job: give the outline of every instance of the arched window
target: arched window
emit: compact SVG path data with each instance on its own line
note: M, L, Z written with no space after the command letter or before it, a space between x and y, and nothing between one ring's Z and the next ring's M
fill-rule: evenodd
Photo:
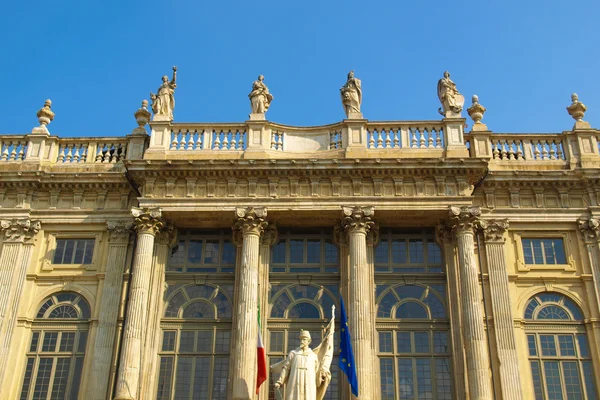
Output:
M162 330L162 343L160 351L160 364L157 393L157 399L206 399L217 400L226 398L229 361L233 290L233 284L218 285L214 284L186 285L176 284L170 285L166 293L167 303L161 324Z
M381 374L382 399L452 399L452 383L451 354L449 334L449 321L447 316L445 286L441 284L402 284L396 285L385 284L377 286L377 318L379 341L379 355Z
M27 363L20 398L25 400L38 399L77 399L78 395L88 334L90 314L90 307L86 300L78 294L69 292L61 292L52 295L45 299L37 312L32 328L32 334L27 356Z
M524 315L526 326L531 369L536 400L567 399L597 399L597 390L595 386L592 363L587 337L583 323L583 314L579 307L570 299L560 293L546 292L534 296L528 301Z

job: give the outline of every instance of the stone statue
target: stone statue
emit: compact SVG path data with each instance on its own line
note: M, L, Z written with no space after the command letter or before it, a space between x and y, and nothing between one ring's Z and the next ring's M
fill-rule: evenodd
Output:
M437 90L438 97L442 105L443 106L437 110L443 117L459 117L464 105L464 97L458 91L455 83L450 79L450 75L448 71L444 71L444 77L438 81Z
M272 100L273 100L273 96L269 92L268 87L264 83L264 75L259 75L257 80L253 82L252 86L252 90L248 96L250 100L251 106L252 114L264 114L268 109Z
M322 400L331 380L330 368L333 356L334 334L334 320L335 306L332 306L332 318L325 331L326 336L321 344L312 351L309 346L311 339L309 331L302 330L300 334L300 346L289 353L288 358L270 367L272 372L281 374L274 385L277 400ZM285 385L284 395L280 392L281 385Z
M348 74L347 81L340 90L342 102L346 116L349 118L363 118L360 109L362 101L362 97L361 80L354 77L354 71L350 71Z
M169 82L167 75L162 77L162 84L158 89L156 94L150 92L150 97L152 101L152 109L155 115L153 120L166 120L170 121L173 120L173 111L175 104L174 91L177 86L176 83L176 77L177 67L173 65L173 76L171 81Z

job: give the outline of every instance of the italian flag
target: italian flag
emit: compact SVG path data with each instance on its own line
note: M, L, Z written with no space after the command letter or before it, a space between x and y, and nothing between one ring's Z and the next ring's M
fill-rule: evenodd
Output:
M259 394L259 389L263 382L265 382L267 378L267 369L266 354L261 332L260 305L258 311L258 331L257 354L257 373L256 390L256 394Z

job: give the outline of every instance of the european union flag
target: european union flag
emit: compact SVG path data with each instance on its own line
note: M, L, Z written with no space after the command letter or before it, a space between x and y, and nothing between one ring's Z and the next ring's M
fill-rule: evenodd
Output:
M339 364L340 368L346 375L351 386L352 395L353 394L358 397L358 381L355 362L351 342L350 332L348 326L346 312L342 296L340 295L341 312L340 347Z

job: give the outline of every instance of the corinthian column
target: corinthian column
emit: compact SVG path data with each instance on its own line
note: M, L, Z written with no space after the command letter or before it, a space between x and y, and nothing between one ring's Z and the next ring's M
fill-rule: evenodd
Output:
M258 307L259 263L260 237L267 225L265 219L267 212L265 208L250 208L236 208L236 220L233 227L235 236L241 235L242 243L242 251L239 263L236 267L236 288L233 324L234 332L234 338L232 346L230 374L230 381L232 385L232 400L249 400L254 398L256 385L257 361L257 345L258 323L257 319Z
M514 330L513 317L511 311L511 306L507 268L505 259L504 248L505 239L504 234L508 227L508 220L480 221L480 226L484 234L486 259L488 268L496 345L500 362L499 368L502 394L502 400L519 400L523 398Z
M0 228L4 233L4 241L0 257L0 383L2 383L6 369L11 339L16 323L16 317L27 270L33 249L33 239L41 227L40 221L33 221L26 219L0 220Z
M463 333L465 344L469 391L472 400L492 400L489 364L489 357L483 320L482 303L482 291L479 281L477 266L474 254L474 227L480 214L480 209L476 207L450 207L450 221L457 244L463 320Z
M349 269L348 280L349 286L348 311L349 325L358 378L358 400L376 400L376 385L380 384L375 366L377 361L375 347L375 320L373 310L374 295L373 286L373 273L367 261L367 236L375 227L372 217L374 213L373 207L343 207L342 226L348 235L349 253Z
M109 246L106 266L104 271L105 276L100 303L100 307L96 337L94 345L92 369L90 376L94 378L90 380L88 398L95 400L104 400L108 389L112 357L113 353L119 308L122 290L123 276L126 266L127 250L131 234L131 229L133 225L131 221L108 221L107 226L109 237Z
M600 247L600 221L597 219L591 218L586 220L581 218L578 222L580 231L585 242L591 268L597 304L600 304L600 253L599 255Z
M147 322L148 310L148 297L151 274L152 258L155 236L164 223L160 220L161 214L160 209L138 208L132 208L132 214L134 218L134 225L137 232L137 242L131 274L131 283L129 293L128 309L126 314L115 400L137 400L141 370L141 363L142 345Z

